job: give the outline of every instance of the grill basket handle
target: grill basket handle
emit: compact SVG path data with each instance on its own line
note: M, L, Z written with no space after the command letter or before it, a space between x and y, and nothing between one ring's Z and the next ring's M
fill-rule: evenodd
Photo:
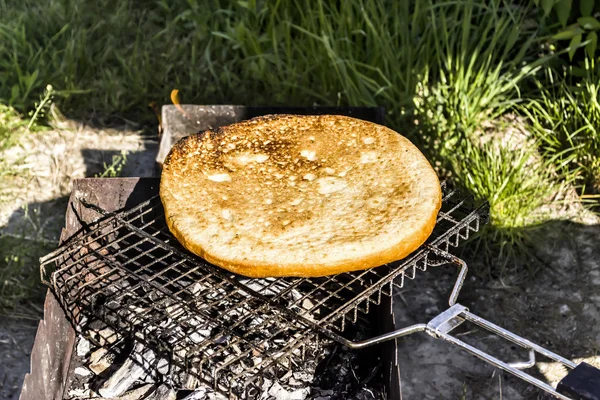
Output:
M435 317L427 324L416 324L390 332L376 337L361 341L342 340L345 345L354 349L358 349L370 346L411 334L424 331L434 338L445 340L496 367L512 374L562 400L600 400L600 370L584 363L577 364L470 312L468 308L456 302L467 273L467 266L464 261L446 252L436 249L436 253L442 256L459 267L459 273L449 300L450 307ZM509 363L503 361L465 342L450 333L454 329L466 321L474 324L529 351L529 359L523 362ZM570 370L566 377L561 380L556 388L545 382L523 371L536 365L536 352L563 365Z

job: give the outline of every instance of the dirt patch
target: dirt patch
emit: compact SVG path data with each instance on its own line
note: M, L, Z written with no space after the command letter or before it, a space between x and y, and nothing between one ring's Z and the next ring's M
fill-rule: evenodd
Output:
M3 362L0 362L0 400L16 400L19 398L20 390L25 374L29 372L29 368L31 351L36 331L37 324L29 321L15 320L8 318L3 318L0 327L0 358Z
M15 167L18 173L3 182L5 201L0 202L0 231L8 234L29 236L40 240L57 241L63 224L67 197L70 193L73 179L94 176L104 171L106 166L111 164L116 157L126 154L126 162L121 171L120 176L152 176L156 173L154 160L158 149L157 141L144 136L141 131L133 129L127 125L116 128L94 128L87 124L72 122L56 122L56 129L25 134L18 145L9 149L5 155L6 160Z

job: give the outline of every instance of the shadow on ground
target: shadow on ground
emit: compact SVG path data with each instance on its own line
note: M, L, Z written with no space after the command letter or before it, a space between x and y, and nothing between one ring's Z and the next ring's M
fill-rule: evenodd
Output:
M6 225L0 228L0 234L8 234L15 237L24 237L34 240L38 240L50 243L58 243L64 222L64 218L69 195L43 202L33 202L12 212ZM118 176L125 177L145 177L158 175L158 171L155 162L156 151L157 147L146 150L127 152L126 159ZM106 167L111 165L116 158L122 155L121 150L90 149L84 148L80 151L85 167L84 177L94 177L105 171Z
M29 371L29 362L37 325L30 321L18 320L10 318L3 318L2 324L0 324L0 357L2 361L0 364L0 400L17 400L19 397L20 389L24 375Z

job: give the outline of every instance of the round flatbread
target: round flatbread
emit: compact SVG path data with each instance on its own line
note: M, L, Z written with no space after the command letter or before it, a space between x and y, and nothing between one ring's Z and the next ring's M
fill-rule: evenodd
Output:
M374 267L403 258L418 248L432 232L441 203L440 184L435 172L423 154L408 140L392 130L380 125L348 117L329 115L320 116L275 115L257 118L184 138L173 147L164 164L160 184L160 195L169 229L185 248L212 263L235 273L251 277L278 277L283 276L316 277Z

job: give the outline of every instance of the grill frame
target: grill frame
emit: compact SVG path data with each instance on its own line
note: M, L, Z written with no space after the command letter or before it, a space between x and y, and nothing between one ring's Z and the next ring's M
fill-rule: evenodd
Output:
M157 246L170 253L167 257L178 256L177 266L188 263L191 269L203 268L221 280L213 287L228 287L226 300L236 293L246 293L240 303L257 304L249 310L263 310L262 317L269 316L281 320L284 327L293 329L285 332L293 339L274 351L269 348L264 368L249 368L253 379L247 379L241 384L242 392L261 385L261 378L275 378L278 372L266 373L270 366L287 368L292 359L303 360L303 353L307 343L325 343L332 339L342 343L348 338L344 336L348 322L354 324L369 312L371 305L381 305L382 296L392 296L394 288L402 288L406 278L413 280L418 270L424 271L429 267L449 263L435 249L445 252L458 245L461 239L467 239L471 232L477 232L488 219L487 204L476 205L471 197L462 198L459 192L443 184L444 202L434 232L426 244L404 260L380 268L319 278L245 279L241 282L231 274L207 263L183 249L168 231L165 224L154 232L147 232L161 215L144 223L143 216L162 207L157 196L129 210L111 214L81 200L81 204L98 212L98 220L88 225L70 238L58 249L41 259L41 272L43 279L51 288L75 327L79 327L83 316L91 314L111 327L110 318L117 310L106 313L90 312L89 297L74 296L66 287L69 282L79 282L78 276L92 273L92 280L78 287L80 291L106 280L116 270L127 272L126 264L137 263L136 258L127 256L119 263L108 250L110 244L115 245L136 234L140 241L133 243L154 243L154 248L140 252L139 259L150 253ZM202 371L192 372L186 358L177 357L178 346L170 347L156 340L156 333L132 329L129 333L114 324L120 336L131 336L156 350L158 355L165 356L180 372L193 373L204 382L225 393L241 395L237 382L242 375L246 378L246 372L230 375L234 360L229 360L211 371L212 381ZM318 320L310 311L318 310L316 306L303 308L303 303L314 293L318 293L327 283L335 285L319 306L332 303L336 296L340 304L328 307L331 311ZM278 301L302 284L312 285L315 289L298 291L305 294L294 302L304 313L295 313ZM139 269L129 277L141 287L143 282L152 283L164 270L149 280L143 278L140 272L151 266L140 263ZM129 233L118 235L103 246L92 245L98 242L98 233L107 237L124 229ZM269 290L282 281L291 281L283 291L273 296L267 296ZM260 281L270 282L267 286L257 290L247 286ZM100 269L107 263L112 269L94 276L94 268ZM108 281L107 286L100 286L97 291L108 291L116 283ZM76 267L92 255L96 262L87 262L80 269ZM224 385L219 381L221 372L230 377ZM359 292L349 283L359 283L364 289ZM50 272L51 265L59 260L63 263ZM279 332L263 341L273 343ZM367 275L377 279L365 285ZM68 257L87 249L79 258ZM355 297L347 298L346 293L355 293ZM160 292L166 292L159 287L153 287ZM122 248L115 255L122 255ZM342 276L349 281L342 283ZM242 326L245 318L238 321Z

